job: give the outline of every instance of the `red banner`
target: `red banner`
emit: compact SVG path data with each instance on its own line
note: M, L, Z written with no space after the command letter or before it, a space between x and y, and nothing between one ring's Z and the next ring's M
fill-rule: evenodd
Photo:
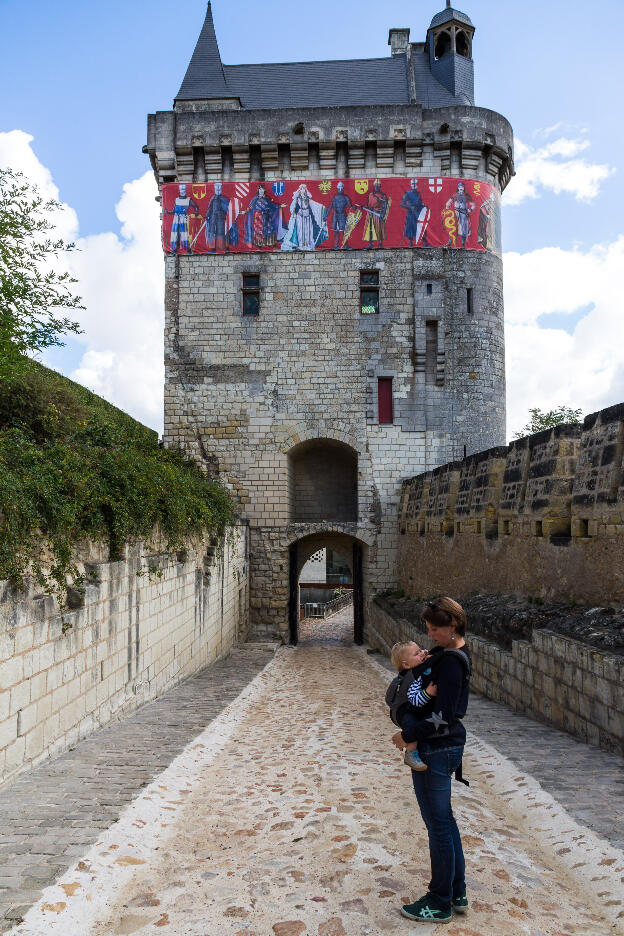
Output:
M392 178L380 179L353 179L167 184L163 185L163 248L168 254L242 253L251 252L388 248L429 248L444 247L501 253L500 197L496 187L484 182L445 177L425 178Z

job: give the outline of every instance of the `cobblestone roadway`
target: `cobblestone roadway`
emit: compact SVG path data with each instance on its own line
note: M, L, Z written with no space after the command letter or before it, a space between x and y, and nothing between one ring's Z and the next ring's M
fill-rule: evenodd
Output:
M310 645L281 651L243 701L227 713L234 734L222 744L202 736L164 777L151 786L117 828L104 835L86 858L45 897L49 902L17 930L25 936L59 933L63 936L115 936L153 933L155 927L176 936L373 936L416 931L397 914L400 902L418 897L426 889L428 856L422 825L416 815L409 773L387 741L391 730L381 698L384 682L359 649ZM544 844L549 829L532 828L516 809L531 809L532 795L523 777L510 781L516 801L487 787L488 759L476 752L468 760L477 781L470 790L456 786L455 801L467 851L471 913L445 929L449 936L601 936L613 931L601 912L617 913L622 896L613 873L624 874L624 863L597 855L591 886L575 877L587 863L576 850L578 837L563 828L555 835L558 851ZM527 787L526 801L517 791Z
M147 784L163 770L204 727L230 703L273 656L273 651L266 649L240 649L122 721L104 728L69 752L39 767L0 793L0 934L10 927L39 897L42 890L76 861L106 828L116 820L123 807Z

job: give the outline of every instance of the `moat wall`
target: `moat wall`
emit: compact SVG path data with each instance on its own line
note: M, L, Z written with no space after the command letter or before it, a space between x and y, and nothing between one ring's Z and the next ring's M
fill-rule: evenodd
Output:
M398 585L407 595L428 597L441 593L464 596L480 592L501 592L552 601L603 605L624 605L624 565L622 558L624 543L624 403L587 417L583 425L558 427L445 465L404 482L399 519Z
M82 607L61 612L51 596L14 593L6 583L0 584L0 783L52 755L67 749L111 720L124 716L222 656L248 634L248 529L244 526L229 529L222 546L170 555L148 553L142 544L128 548L122 562L104 562L104 552L94 545L88 567L92 584L87 584Z

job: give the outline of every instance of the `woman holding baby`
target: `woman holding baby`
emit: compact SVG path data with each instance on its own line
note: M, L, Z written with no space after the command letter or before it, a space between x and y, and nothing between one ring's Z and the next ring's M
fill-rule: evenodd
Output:
M437 694L425 708L418 710L418 717L393 736L393 743L401 750L417 741L419 756L427 770L412 770L413 783L421 814L428 833L431 864L431 879L427 893L420 899L402 908L402 914L408 918L423 923L448 923L452 918L452 910L462 914L467 908L464 855L460 835L451 805L451 785L453 773L461 781L461 766L466 734L462 721L467 709L470 668L470 659L465 641L466 615L462 607L451 598L443 597L427 604L422 614L422 620L434 645L430 659L432 683L437 687Z

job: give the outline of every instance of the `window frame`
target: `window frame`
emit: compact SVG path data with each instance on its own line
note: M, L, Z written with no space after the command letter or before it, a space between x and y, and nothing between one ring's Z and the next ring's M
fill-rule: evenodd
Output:
M360 305L360 315L372 315L379 314L380 310L380 271L377 269L364 269L359 271ZM376 303L374 303L374 312L364 312L364 303L363 298L365 293L376 295ZM376 276L376 283L368 284L363 282L365 276ZM366 303L367 308L372 303Z
M252 318L256 318L260 315L261 307L261 291L262 287L261 278L261 273L254 271L245 271L241 273L241 312L244 317ZM256 295L258 308L257 312L252 312L246 311L245 304L246 296ZM246 277L253 277L257 279L257 286L250 286L246 285Z

